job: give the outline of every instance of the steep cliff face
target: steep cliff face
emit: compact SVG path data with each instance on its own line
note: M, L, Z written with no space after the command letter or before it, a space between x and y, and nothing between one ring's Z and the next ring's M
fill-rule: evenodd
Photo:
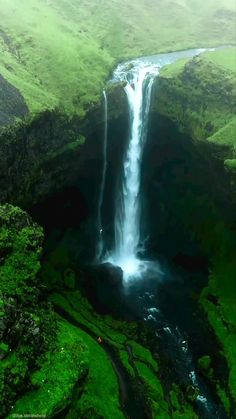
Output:
M162 115L167 117L177 124L180 130L191 137L195 141L205 141L219 146L217 156L224 161L226 168L233 170L235 166L236 148L235 131L236 127L235 108L236 93L235 86L236 79L235 74L235 63L234 59L235 53L234 49L228 48L201 55L188 62L182 61L162 69L160 77L156 80L156 85L153 109Z
M71 184L80 176L86 177L87 164L91 161L97 161L99 174L101 164L103 133L104 135L104 106L102 96L98 103L89 110L84 118L75 117L71 118L58 110L52 111L45 111L36 115L29 115L16 123L0 127L0 203L8 202L20 205L25 208L31 206ZM118 120L125 115L127 121L127 102L121 85L108 87L109 120L117 125L117 134L111 142L116 149L119 142L118 133L122 139L122 134ZM8 121L16 116L17 110L13 101L13 116L6 108ZM124 132L126 123L124 120Z
M236 201L236 178L235 165L236 157L235 114L235 89L234 52L225 50L207 54L187 62L181 62L162 70L161 75L157 80L154 92L151 141L149 153L153 173L149 175L149 191L152 202L152 221L155 225L155 207L157 220L162 220L163 232L159 231L159 242L161 247L161 233L164 237L169 230L170 246L171 249L171 234L177 237L181 230L182 252L191 256L191 245L196 245L201 255L205 255L210 262L210 280L207 288L203 291L201 301L224 351L230 370L228 386L232 398L236 401L235 369L235 340L236 314L234 301L236 282L236 259L235 255L236 231L235 205ZM158 204L157 199L163 203L163 211Z

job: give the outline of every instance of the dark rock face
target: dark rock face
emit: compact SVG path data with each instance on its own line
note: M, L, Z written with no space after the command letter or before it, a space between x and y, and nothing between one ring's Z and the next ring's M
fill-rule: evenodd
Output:
M16 117L21 118L28 114L28 108L23 97L17 88L12 85L0 74L0 125L8 125L15 122L14 121Z
M100 265L98 265L95 269L96 273L98 277L101 281L105 281L114 286L119 285L122 283L123 273L122 269L119 267L115 266L110 263L104 263Z
M114 296L118 294L122 288L122 284L123 274L122 269L114 266L109 263L102 263L104 264L89 266L84 269L82 275L80 273L79 281L85 291L86 294L92 304L97 311L102 314L108 314L110 311L110 305L112 305L114 301Z
M36 117L31 121L25 121L11 127L2 129L0 133L0 187L1 195L0 200L2 203L9 202L20 205L25 207L39 201L43 197L59 189L72 181L75 174L78 163L78 159L79 151L84 139L79 132L75 123L74 125L63 115L48 111Z
M92 285L97 287L100 283L101 286L113 287L120 286L122 283L123 276L123 272L121 268L117 266L111 265L113 264L106 262L108 263L103 263L99 265L94 265L86 268L85 271L86 281L90 283Z
M96 173L96 182L102 165L104 128L104 105L102 101L88 111L83 121L76 117L71 118L57 111L46 111L33 117L28 117L17 124L0 128L0 203L8 202L27 208L62 190L73 183L79 178L83 179L87 184L91 183L91 177L87 176L92 166ZM109 141L109 147L119 148L122 143L123 133L127 125L126 120L123 127L119 120L125 113L127 117L127 103L122 86L110 87L108 93L109 123L115 123L117 132Z
M191 235L193 226L198 225L198 231L204 230L211 220L220 218L232 223L235 217L232 189L230 185L230 177L225 171L223 161L217 157L220 148L213 144L194 141L191 137L180 132L177 125L159 114L153 113L150 119L150 129L143 160L143 189L145 198L144 207L144 219L142 224L146 229L145 235L149 234L149 252L157 249L178 259L181 264L202 264L203 269L206 262L196 247L196 242ZM183 255L179 258L178 253Z

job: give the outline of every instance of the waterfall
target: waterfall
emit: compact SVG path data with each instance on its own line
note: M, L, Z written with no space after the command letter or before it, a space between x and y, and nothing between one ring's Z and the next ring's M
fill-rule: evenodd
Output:
M122 268L124 281L134 278L138 278L148 272L148 277L161 275L161 270L157 261L153 262L141 259L142 243L144 238L141 237L141 171L143 151L147 135L148 122L153 82L162 67L173 63L179 59L189 58L202 53L207 49L195 49L184 51L164 54L148 57L139 58L133 61L119 64L113 75L113 82L121 82L125 85L124 89L126 94L129 108L130 120L130 125L129 129L130 133L127 148L123 160L120 186L116 194L116 208L114 224L115 238L115 245L113 250L106 250L106 254L104 258L104 244L100 253L103 257L103 261L111 263ZM106 157L104 157L104 176L101 189L101 194L99 203L100 231L100 242L102 243L101 209L106 169ZM104 147L106 148L107 137L105 133Z
M139 273L141 261L138 258L140 247L141 198L140 194L141 172L141 167L143 151L147 135L148 119L150 106L153 81L159 70L158 65L140 63L124 74L122 70L119 74L119 66L116 77L126 81L125 91L127 96L130 116L130 134L126 152L123 161L121 186L118 191L117 198L115 220L115 248L109 258L110 262L121 267L126 276L135 275Z
M98 207L98 223L97 221L98 229L98 242L96 252L96 261L100 261L103 255L104 249L103 235L102 214L102 208L104 192L105 182L106 178L107 164L107 133L108 123L107 118L108 114L107 97L106 92L107 91L103 90L104 108L104 129L103 152L103 162L102 173L100 190L99 194Z

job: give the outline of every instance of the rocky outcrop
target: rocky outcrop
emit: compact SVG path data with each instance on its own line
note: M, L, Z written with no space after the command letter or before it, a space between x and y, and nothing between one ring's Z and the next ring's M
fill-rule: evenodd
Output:
M2 128L0 132L0 168L1 178L0 183L1 199L1 203L10 202L24 206L31 205L51 193L72 182L74 178L81 146L84 142L84 138L79 130L76 122L71 122L68 118L56 112L47 111L41 114L22 121L9 127Z
M28 114L28 108L25 102L24 98L20 92L16 87L12 85L0 74L0 125L8 125L14 122L16 118L21 118Z

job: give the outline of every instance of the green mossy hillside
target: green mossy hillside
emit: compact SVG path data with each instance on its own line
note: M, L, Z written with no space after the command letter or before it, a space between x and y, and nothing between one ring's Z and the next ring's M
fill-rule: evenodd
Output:
M1 262L0 275L1 291L5 296L17 298L19 302L29 301L30 303L37 298L36 276L40 268L40 263L39 259L41 254L43 238L44 237L42 228L32 221L30 217L19 208L8 205L4 205L0 207L0 242Z
M56 325L55 318L50 305L40 297L42 293L37 276L40 266L39 261L42 249L43 231L30 217L27 213L16 207L7 204L0 207L0 324L0 415L5 417L20 394L30 388L29 372L34 369L41 354L48 350L52 347L56 331Z
M234 47L221 50L217 50L213 52L208 52L200 56L194 57L191 61L182 60L162 69L160 76L156 81L155 109L162 114L167 116L178 124L179 128L186 133L190 134L193 139L213 142L214 144L229 147L229 156L234 157L236 148L235 125L236 76L234 64L235 51Z
M201 0L193 0L189 2L182 0L162 0L157 2L152 0L138 0L132 4L124 0L95 0L91 1L61 0L54 2L30 0L1 0L0 49L1 53L0 74L22 93L31 112L58 107L68 113L84 114L89 106L97 100L110 71L118 60L161 52L179 50L193 47L221 45L235 43L235 29L234 25L235 5L233 0L218 0L214 2Z
M115 320L109 316L102 316L94 312L87 299L83 297L79 291L64 292L52 294L51 300L54 304L56 308L62 309L76 320L80 325L88 330L96 337L101 336L104 342L109 343L116 351L119 358L127 372L132 379L137 398L144 397L153 419L160 418L167 419L171 417L187 419L188 417L196 418L192 404L185 398L185 390L174 386L169 394L165 394L161 382L159 375L159 363L147 347L146 334L147 332L143 326L139 324ZM176 403L167 403L165 398L169 399L175 397ZM93 387L87 397L92 401L94 389ZM78 407L82 404L78 401Z
M8 417L11 418L25 414L32 415L42 415L42 417L51 418L58 414L63 412L72 405L72 400L79 398L87 379L89 363L89 353L79 330L58 318L58 330L55 344L53 350L43 355L38 361L36 370L30 375L31 387L33 388L17 401L11 413Z

